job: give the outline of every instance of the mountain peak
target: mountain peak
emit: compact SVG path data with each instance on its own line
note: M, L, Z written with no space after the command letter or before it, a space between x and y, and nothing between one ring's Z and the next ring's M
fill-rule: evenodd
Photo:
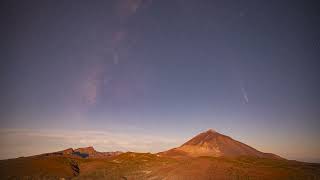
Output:
M75 151L80 150L96 150L92 147L94 146L90 146L86 147L82 147L75 149Z
M215 157L226 156L232 157L237 156L250 156L257 157L274 158L277 156L275 155L261 152L245 144L235 140L228 136L221 134L217 132L212 129L210 129L197 135L188 141L177 148L172 149L162 153L169 155L184 155L196 157L199 156L211 156Z
M190 145L197 146L195 145L202 146L206 144L210 144L210 141L216 141L213 139L216 139L221 136L228 138L228 137L221 134L212 129L210 129L206 131L199 134L188 141L181 146Z
M209 129L206 131L202 133L219 133L213 129Z
M208 129L207 132L217 132L213 129Z

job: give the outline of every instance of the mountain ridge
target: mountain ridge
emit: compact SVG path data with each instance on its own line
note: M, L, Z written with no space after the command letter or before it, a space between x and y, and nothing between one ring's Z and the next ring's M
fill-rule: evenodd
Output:
M106 152L100 152L95 150L93 146L89 146L87 147L80 147L75 149L71 148L67 148L67 149L60 151L48 153L37 155L35 156L65 156L83 158L106 158L118 155L124 153L120 151Z
M279 179L320 179L320 164L314 163L307 163L284 159L276 155L261 152L229 137L212 130L208 130L197 135L178 147L162 152L154 154L150 153L124 152L98 152L92 146L73 149L69 148L61 151L34 156L15 158L17 159L0 160L0 179L88 179L151 179L155 180L166 179L197 179L201 180L214 179L266 179L270 180Z
M247 156L266 158L284 159L277 155L270 153L265 153L258 150L232 138L228 136L219 133L212 129L200 133L189 140L180 146L176 148L171 149L167 151L162 152L158 153L161 155L174 156L189 156L193 157L204 156L210 156L217 157L224 156L228 157Z

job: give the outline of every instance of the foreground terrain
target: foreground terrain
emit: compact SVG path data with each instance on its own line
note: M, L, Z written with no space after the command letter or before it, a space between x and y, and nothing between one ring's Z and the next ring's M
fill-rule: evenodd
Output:
M26 178L31 177L35 179L57 179L61 178L70 179L320 179L320 164L305 163L293 161L261 158L245 157L230 158L220 157L211 157L179 158L165 157L153 154L145 153L133 153L129 152L116 156L105 159L86 159L70 157L30 157L7 160L0 161L0 179L7 179Z
M0 179L106 179L211 179L268 179L272 180L277 179L320 179L320 164L290 161L273 154L263 153L252 148L231 138L210 130L200 134L181 146L167 151L155 154L127 152L127 153L116 152L110 153L102 153L95 151L92 147L75 149L77 150L69 149L62 151L34 156L0 161Z

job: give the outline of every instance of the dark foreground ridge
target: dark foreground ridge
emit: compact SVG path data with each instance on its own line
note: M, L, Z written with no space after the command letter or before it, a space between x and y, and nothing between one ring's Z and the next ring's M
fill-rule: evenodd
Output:
M0 179L106 179L151 179L155 180L166 179L258 179L320 179L320 164L312 163L307 163L287 160L276 155L268 153L264 153L213 130L209 130L194 137L179 147L166 151L155 154L148 153L120 152L98 152L93 147L89 147L74 149L71 148L61 151L33 156L0 161Z

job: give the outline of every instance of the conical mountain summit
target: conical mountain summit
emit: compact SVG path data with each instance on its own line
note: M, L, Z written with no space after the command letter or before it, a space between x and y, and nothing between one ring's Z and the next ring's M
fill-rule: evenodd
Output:
M209 156L218 157L223 156L230 157L243 156L247 156L267 158L282 158L274 154L261 152L245 144L235 140L228 136L219 133L211 129L201 133L191 139L179 147L171 149L167 151L158 154L173 156L190 156L194 157L203 156Z

